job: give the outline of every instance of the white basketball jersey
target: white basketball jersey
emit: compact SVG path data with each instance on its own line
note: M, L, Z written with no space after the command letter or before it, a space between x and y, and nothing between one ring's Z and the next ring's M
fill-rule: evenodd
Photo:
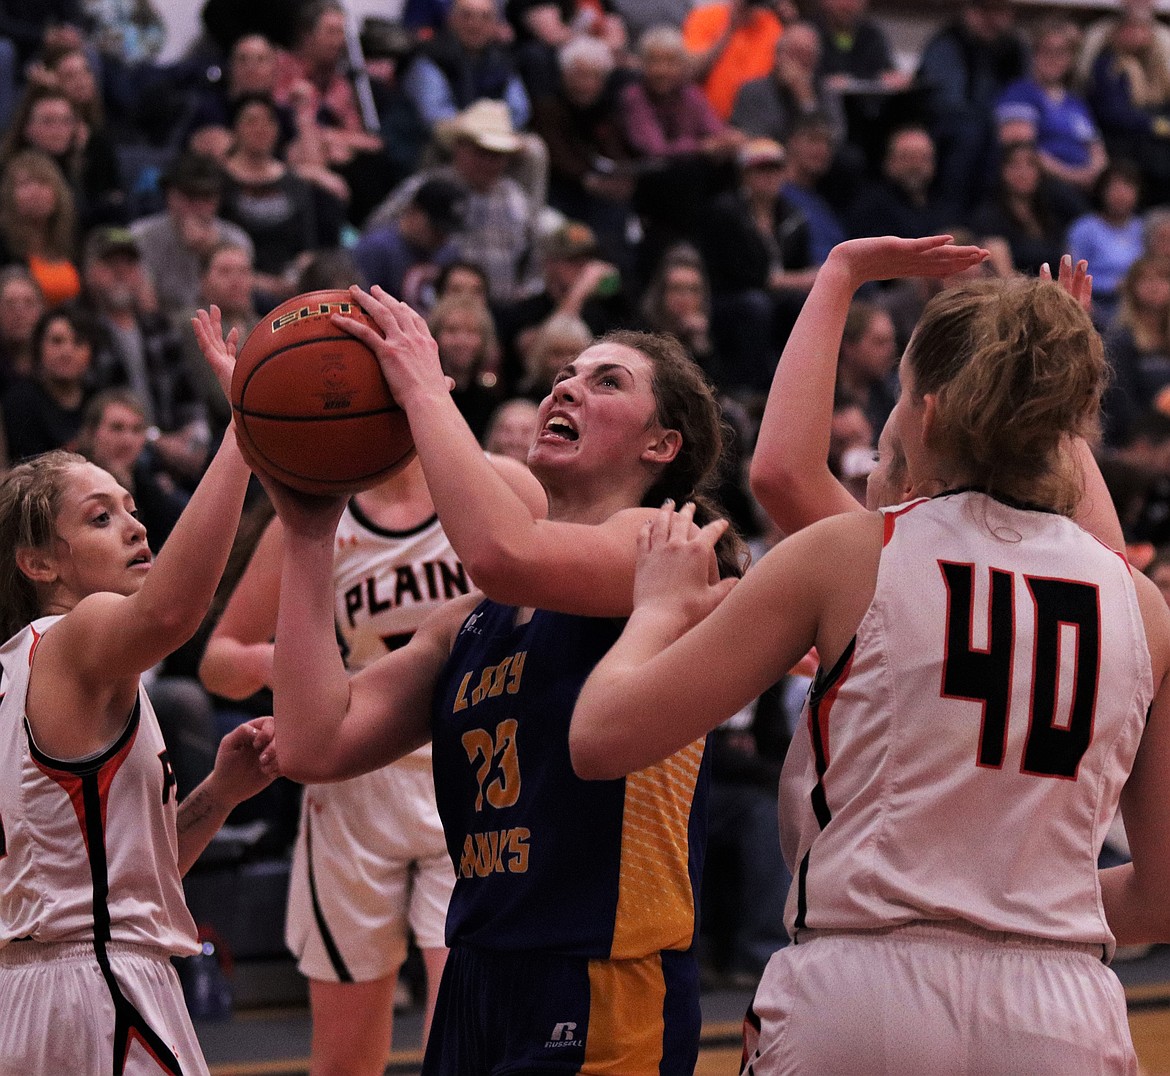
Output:
M352 498L341 518L336 535L334 564L335 620L347 667L355 672L392 650L404 645L432 611L451 600L474 590L436 515L416 527L403 531L388 530L371 521ZM406 758L430 765L431 751L429 743Z
M781 786L782 845L794 876L786 910L788 929L875 929L913 920L966 920L984 928L1113 947L1099 896L1096 860L1135 756L1153 693L1150 658L1130 570L1123 558L1062 515L1010 506L978 493L961 492L885 510L885 538L873 600L851 645L834 668L818 672L784 768Z
M42 942L126 942L157 947L177 955L197 952L196 928L185 904L177 862L176 789L174 775L151 703L141 686L133 713L116 741L94 756L65 762L46 755L34 742L25 711L31 662L39 639L61 618L54 616L36 620L0 647L3 670L0 703L0 947L23 937Z
M407 531L391 531L372 522L352 499L340 519L335 541L334 575L336 624L349 670L359 671L389 651L404 645L432 611L451 599L469 593L471 587L465 571L443 531L437 515Z

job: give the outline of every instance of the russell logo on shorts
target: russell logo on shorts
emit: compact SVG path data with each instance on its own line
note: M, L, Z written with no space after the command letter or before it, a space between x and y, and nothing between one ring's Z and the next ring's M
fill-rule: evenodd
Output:
M576 1037L575 1033L578 1026L576 1022L569 1021L555 1023L550 1039L545 1044L546 1049L562 1048L575 1045L581 1045L582 1041Z

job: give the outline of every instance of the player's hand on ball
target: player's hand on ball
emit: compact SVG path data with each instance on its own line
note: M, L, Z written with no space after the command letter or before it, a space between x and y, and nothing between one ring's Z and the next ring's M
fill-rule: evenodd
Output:
M241 452L263 487L284 527L288 532L306 537L332 538L349 498L348 493L328 494L310 494L293 488L272 475L249 451L243 439L239 442Z
M349 332L364 343L374 354L393 395L401 407L408 410L412 396L433 392L449 393L451 382L442 372L437 345L424 318L407 304L396 299L376 284L367 293L355 285L349 289L352 296L381 330L381 335L360 321L337 313L332 316L335 324Z
M231 399L231 384L237 350L239 335L238 329L233 327L224 339L221 313L217 305L211 305L209 310L200 309L191 320L197 342L204 357L214 373L226 398Z

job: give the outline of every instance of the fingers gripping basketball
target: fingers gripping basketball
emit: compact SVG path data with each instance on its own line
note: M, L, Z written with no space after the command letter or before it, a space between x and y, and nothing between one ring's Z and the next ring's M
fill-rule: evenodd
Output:
M341 313L377 327L345 290L329 290L299 294L276 307L255 326L241 348L235 364L231 395L237 433L246 452L261 466L288 485L305 492L325 494L359 490L374 485L410 460L415 450L405 414L397 405L368 346L332 323L330 314Z

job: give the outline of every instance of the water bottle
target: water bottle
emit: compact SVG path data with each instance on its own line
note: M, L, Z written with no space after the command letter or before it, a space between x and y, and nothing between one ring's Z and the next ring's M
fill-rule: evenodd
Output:
M200 952L184 960L182 981L189 1011L193 1019L214 1020L225 1020L231 1017L233 1001L231 986L217 956L215 944L209 940L202 940Z

